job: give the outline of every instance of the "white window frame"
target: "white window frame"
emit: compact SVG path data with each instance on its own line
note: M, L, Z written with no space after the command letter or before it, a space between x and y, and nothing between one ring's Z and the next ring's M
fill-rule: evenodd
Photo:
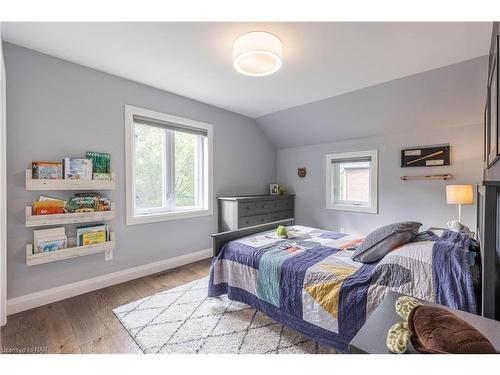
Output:
M126 173L126 224L131 225L185 219L213 215L213 126L210 124L137 107L129 105L125 105L125 137ZM203 177L205 181L206 189L203 189L203 195L204 208L194 207L191 209L183 209L178 211L150 210L135 210L135 127L133 118L134 114L188 127L206 130L207 134L207 140L205 144L206 149L206 157L203 159L204 163L202 170L207 172ZM202 188L196 181L198 192L202 191ZM202 146L198 151L198 155L203 151Z
M378 213L378 150L370 150L366 151L335 153L327 154L325 158L326 177L325 179L326 201L326 209L367 213ZM336 201L335 196L335 190L338 191L336 175L334 168L333 162L339 160L344 160L364 158L369 158L371 158L370 167L370 187L369 202L366 206L361 202L354 202Z

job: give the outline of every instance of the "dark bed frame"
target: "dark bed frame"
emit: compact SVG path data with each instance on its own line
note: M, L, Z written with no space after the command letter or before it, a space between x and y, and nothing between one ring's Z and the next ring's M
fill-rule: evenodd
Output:
M488 318L500 320L500 232L500 181L483 181L483 185L478 187L477 202L477 237L480 244L481 262L481 314Z
M287 219L264 224L257 225L236 230L212 234L213 244L213 256L216 257L221 251L225 244L229 242L237 239L255 234L262 232L276 229L279 225L287 226L294 225L295 221L294 217L289 219Z

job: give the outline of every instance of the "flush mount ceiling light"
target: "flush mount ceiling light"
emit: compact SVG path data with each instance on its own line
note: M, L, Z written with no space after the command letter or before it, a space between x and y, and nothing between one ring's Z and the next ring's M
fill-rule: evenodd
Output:
M275 35L267 32L256 31L246 33L237 38L233 45L233 66L239 72L245 75L259 77L272 74L279 70L282 64L282 50L283 48L281 40Z

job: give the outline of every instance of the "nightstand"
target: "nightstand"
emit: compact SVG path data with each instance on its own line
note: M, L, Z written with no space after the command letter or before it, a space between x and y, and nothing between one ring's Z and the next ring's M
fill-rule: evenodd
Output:
M403 320L395 311L395 302L402 294L393 292L389 292L382 302L369 317L363 326L349 344L349 351L356 354L362 354L366 353L375 354L391 354L386 345L387 334L390 327L394 324ZM438 306L447 309L476 328L489 339L497 351L500 351L500 322L498 321L435 304L423 300L419 300L423 303ZM409 342L407 354L413 354L418 353Z

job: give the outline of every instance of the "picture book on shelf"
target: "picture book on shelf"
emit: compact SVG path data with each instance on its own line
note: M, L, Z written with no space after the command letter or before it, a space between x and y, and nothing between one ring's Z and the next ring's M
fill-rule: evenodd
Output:
M33 202L33 211L34 215L58 214L61 214L65 212L64 208L66 202L62 200L42 200L38 199L40 200Z
M53 162L34 161L32 164L32 179L63 179L63 167L62 163L57 162Z
M111 208L111 203L109 199L102 197L96 193L83 193L79 194L76 194L75 197L70 198L66 206L66 212L84 212L105 211L109 211Z
M109 230L108 225L102 224L100 225L96 225L81 227L77 228L77 246L84 246L94 244L107 242L109 238Z
M92 161L92 170L93 176L92 174L94 180L111 180L111 174L110 159L111 157L109 153L96 152L92 151L88 151L86 154L86 158Z
M40 253L59 250L67 247L67 237L65 234L65 227L56 228L41 230L34 230L34 240L33 253Z
M64 158L64 179L92 179L92 161L88 159L82 158L66 157L68 158Z

